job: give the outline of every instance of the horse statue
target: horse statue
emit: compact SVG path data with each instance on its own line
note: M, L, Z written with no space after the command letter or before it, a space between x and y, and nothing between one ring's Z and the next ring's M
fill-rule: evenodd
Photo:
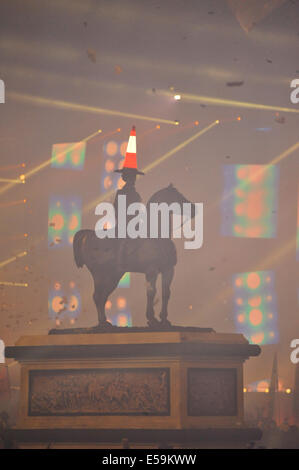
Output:
M98 238L94 230L80 230L75 235L73 243L74 256L77 267L82 267L86 265L94 280L94 292L93 297L98 313L99 327L111 327L112 325L106 320L105 305L109 296L116 288L123 275L127 272L144 273L146 278L147 292L147 300L146 315L148 326L153 328L166 327L171 325L168 319L168 303L170 296L170 287L174 274L174 268L177 262L176 249L171 237L167 238L145 238L127 239L123 266L120 268L117 256L119 245L123 240L116 238ZM150 203L178 203L182 213L183 204L188 202L191 206L190 217L195 217L195 204L187 200L171 183L170 185L154 193L148 201L146 206L148 215ZM162 278L162 307L160 315L160 321L155 318L154 303L156 292L156 283L159 273Z

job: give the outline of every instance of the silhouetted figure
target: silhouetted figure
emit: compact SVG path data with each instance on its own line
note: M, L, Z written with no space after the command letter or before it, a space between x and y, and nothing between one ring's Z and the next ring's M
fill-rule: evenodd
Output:
M140 195L136 190L135 185L137 174L135 170L128 168L129 169L124 168L122 172L122 178L125 182L125 184L122 188L118 190L115 197L114 204L116 220L116 237L118 233L118 198L121 194L126 196L126 205L128 206L133 203L139 203L142 201ZM126 248L128 244L131 240L128 238L119 238L118 254L118 258L117 262L119 266L120 271L122 271L124 267L125 261L125 254ZM134 216L126 216L126 227L128 223Z
M118 173L121 173L123 181L125 181L125 185L117 191L114 203L115 212L117 225L116 228L117 229L116 236L118 236L118 198L121 194L126 196L126 207L133 203L141 203L141 197L137 192L135 186L137 175L143 175L145 174L137 169L136 133L135 126L133 126L130 135L127 147L124 163L122 168L114 171ZM122 271L125 263L125 252L127 247L131 240L127 238L119 238L120 243L118 245L118 260L119 270ZM126 227L130 219L135 216L126 216Z

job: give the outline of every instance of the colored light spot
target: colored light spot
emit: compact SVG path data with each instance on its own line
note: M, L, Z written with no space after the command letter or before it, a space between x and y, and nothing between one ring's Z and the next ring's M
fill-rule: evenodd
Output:
M58 231L63 229L64 225L64 217L60 214L57 214L53 215L49 223L49 224L53 229Z
M70 281L69 286L72 290L75 286L75 283L72 281Z
M237 318L238 322L240 323L244 323L245 321L245 315L243 314L239 314Z
M241 167L237 169L237 177L240 179L245 179L247 177L248 173L248 167Z
M237 204L235 207L235 211L236 215L241 216L245 213L245 205L243 204Z
M261 282L260 277L258 273L252 272L254 273L249 273L247 277L247 284L250 289L256 289L258 286L259 288L260 282Z
M240 197L238 198L243 198L245 197L245 193L242 189L238 188L236 188L235 191L236 196Z
M109 300L108 300L105 305L105 307L108 311L109 310L112 308L112 302Z
M251 336L251 342L257 344L262 344L262 343L264 340L264 333L262 332L255 334Z
M72 214L69 221L69 230L73 231L78 227L79 221L77 215L73 214Z
M261 300L262 300L260 296L256 296L258 297L254 297L248 300L249 305L252 307L257 307L261 304Z
M292 389L288 388L284 391L288 394L291 394L291 390Z
M236 301L237 305L243 305L243 299L241 298L237 298Z
M266 168L256 165L250 165L249 168L249 173L248 177L251 183L259 183L263 181L265 177Z
M262 312L258 309L254 309L250 311L249 315L249 319L251 323L255 326L259 325L262 322L263 316Z
M65 151L61 151L55 155L54 160L59 163L61 164L65 162L67 156L67 152Z
M247 229L245 232L245 234L247 237L254 238L260 237L262 235L263 231L261 227L254 227Z
M243 228L241 226L237 225L235 225L234 228L235 233L239 234L243 233Z
M77 310L79 305L79 301L77 297L75 296L71 296L69 300L69 310L71 311L75 311Z
M58 282L57 281L54 285L54 290L58 291L61 290L61 284Z
M117 143L113 141L109 141L106 146L106 152L109 156L113 156L117 153L118 147Z
M117 322L117 326L126 327L124 326L129 326L129 321L126 315L118 315Z
M120 153L123 157L125 156L128 143L129 142L125 141L120 145Z
M242 278L237 278L235 281L235 285L238 287L242 286L243 285L243 281Z
M262 203L263 199L263 192L261 191L256 191L254 192L250 192L247 197L247 217L252 220L256 220L261 218L263 214L264 208Z
M110 176L106 176L104 180L104 187L105 189L109 189L112 185L112 181Z
M71 154L71 159L73 164L77 166L78 165L80 164L81 157L80 150L74 150Z
M125 309L127 304L126 299L123 297L119 297L117 300L117 308L121 310Z
M73 238L73 236L69 236L68 241L71 246L73 243L74 236Z
M269 167L261 165L225 165L224 172L224 184L222 206L222 231L223 235L228 236L260 238L270 238L275 236L277 222L276 221L277 189L278 169L274 166Z
M113 171L115 167L115 163L112 160L108 159L105 164L105 168L106 172L110 173L111 172Z
M272 319L273 318L273 314L271 313L269 313L268 316L269 319Z
M257 388L257 392L265 392L267 388L268 390L269 385L267 381L263 380L259 382L258 381Z
M63 309L64 303L63 298L59 296L55 296L52 300L51 306L53 311L56 313L58 313Z

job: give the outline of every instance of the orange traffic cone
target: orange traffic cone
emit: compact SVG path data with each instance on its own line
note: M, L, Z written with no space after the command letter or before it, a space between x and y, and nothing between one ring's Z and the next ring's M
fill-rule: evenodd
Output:
M137 167L137 163L136 142L136 130L134 125L131 130L124 161L123 167L120 169L114 170L119 173L128 172L133 172L140 175L144 175L144 173L138 170Z

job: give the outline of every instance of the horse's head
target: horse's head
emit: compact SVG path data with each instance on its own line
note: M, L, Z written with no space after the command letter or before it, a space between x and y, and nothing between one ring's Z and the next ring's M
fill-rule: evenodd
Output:
M154 192L153 196L149 199L148 204L153 202L156 203L160 203L164 202L168 204L177 203L180 205L180 211L182 214L183 204L188 203L191 207L191 218L194 218L196 213L196 208L195 204L190 201L181 193L180 193L171 182L167 187L163 188L155 193Z

